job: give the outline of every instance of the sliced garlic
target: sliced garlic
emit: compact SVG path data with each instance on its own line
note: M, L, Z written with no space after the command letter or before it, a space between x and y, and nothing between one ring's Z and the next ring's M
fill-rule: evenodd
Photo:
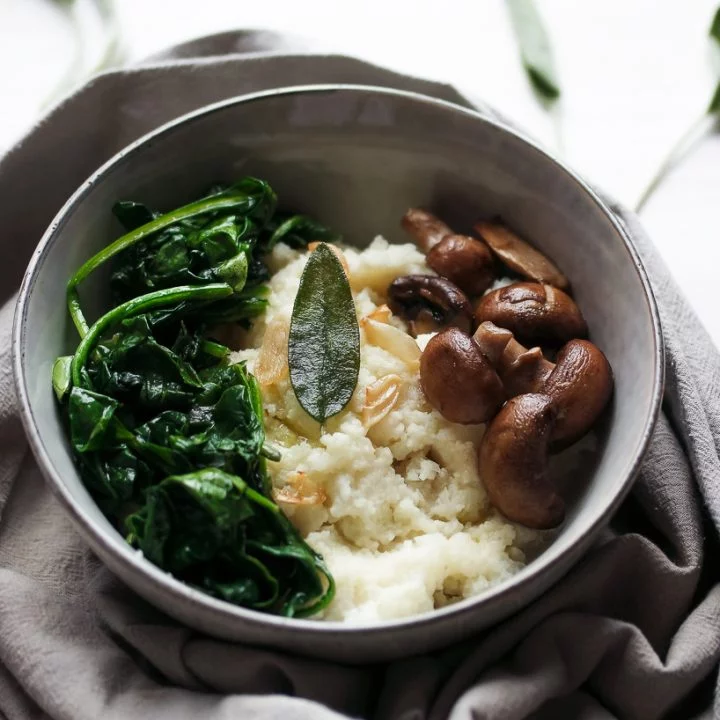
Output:
M391 374L377 380L365 388L365 402L361 411L362 423L367 430L385 418L398 402L402 381L398 375Z
M389 323L392 313L388 305L382 304L374 309L374 310L362 318L360 322L363 324L368 320L372 320L383 323Z
M259 352L254 367L254 374L260 385L265 387L275 384L285 378L289 374L288 361L288 345L289 325L287 320L277 316L267 325Z
M389 324L370 319L364 318L362 325L364 329L367 342L382 348L400 359L413 371L418 370L421 355L421 351L414 339L403 331Z
M315 241L308 244L308 251L313 252L321 244L327 245L337 257L343 268L347 277L350 278L349 266L346 258L342 250L335 245L328 242L322 243L319 241Z
M283 487L273 491L273 496L276 502L291 505L313 506L322 505L327 499L327 495L323 489L316 483L307 477L306 472L298 471L287 476L286 483Z

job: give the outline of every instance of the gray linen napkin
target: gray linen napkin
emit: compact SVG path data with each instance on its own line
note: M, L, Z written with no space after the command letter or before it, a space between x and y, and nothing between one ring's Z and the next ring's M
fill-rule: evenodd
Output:
M0 715L11 720L110 720L206 718L210 720L368 717L398 720L480 720L486 718L710 718L720 651L720 586L713 562L720 519L720 364L717 351L679 292L636 219L617 205L613 209L627 226L643 256L657 294L668 352L665 406L634 491L596 545L566 577L530 607L490 631L450 649L381 666L353 667L320 662L204 637L162 615L123 586L91 555L46 487L23 439L11 377L10 330L16 289L34 246L64 200L97 166L130 141L175 116L221 98L275 86L335 81L397 86L469 105L453 88L396 74L349 58L305 54L296 42L268 33L228 33L189 43L138 67L98 77L62 103L0 161L0 242L2 246L0 332Z

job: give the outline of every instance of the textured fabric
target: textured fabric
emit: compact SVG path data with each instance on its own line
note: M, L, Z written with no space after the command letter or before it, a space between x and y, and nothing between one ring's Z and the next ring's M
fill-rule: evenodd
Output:
M24 441L11 380L10 332L17 285L40 236L69 193L101 163L133 139L181 113L222 98L271 87L318 82L372 83L416 90L469 105L453 88L399 75L348 58L308 54L293 41L268 33L237 33L195 41L133 69L101 75L59 106L0 162L0 243L4 243L0 328L0 716L13 720L87 720L280 719L364 717L386 720L464 720L533 718L634 719L711 717L720 648L720 587L714 558L720 514L720 365L716 350L679 292L636 219L619 207L613 208L629 229L645 261L658 298L667 347L667 382L664 409L633 492L598 542L565 578L534 604L493 629L450 649L381 666L350 668L207 638L170 620L128 590L87 550L45 485Z

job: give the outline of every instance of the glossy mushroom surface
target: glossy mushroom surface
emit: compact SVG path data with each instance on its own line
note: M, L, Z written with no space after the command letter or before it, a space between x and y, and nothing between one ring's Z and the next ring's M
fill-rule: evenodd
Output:
M448 328L432 338L424 350L420 360L420 383L429 403L449 421L464 424L473 424L486 422L492 418L505 400L504 389L497 373L470 336L455 328Z
M476 331L473 338L500 376L508 397L526 393L543 393L551 398L557 409L557 418L552 435L553 450L566 447L579 439L591 429L610 400L614 383L610 364L600 349L590 341L579 339L571 340L561 348L554 364L544 357L539 347L527 349L513 338L511 333L486 321Z
M470 332L473 319L472 307L466 295L455 284L444 278L428 275L407 275L396 278L390 285L388 290L389 304L392 311L409 321L414 335L435 331L448 326L456 327L466 332Z
M548 474L549 443L556 418L556 411L552 400L543 394L524 394L509 400L489 425L481 442L478 454L480 471L491 503L508 519L534 529L551 529L562 523L565 513L565 505Z
M477 325L489 321L512 332L521 342L561 345L571 339L587 336L587 325L579 308L568 294L550 285L530 282L517 282L498 289L484 295L475 305L475 320Z
M454 233L443 221L430 213L420 209L410 208L402 219L402 227L411 234L419 247L425 251L427 265L439 275L448 279L469 295L479 295L486 291L493 283L495 276L493 256L486 244L475 238Z
M404 230L411 234L420 248L427 253L446 236L453 234L452 229L441 220L434 215L420 208L409 208L401 220L401 224Z
M454 234L445 237L427 253L426 259L427 265L441 276L449 279L469 295L479 295L485 292L493 283L495 276L493 257L485 244L472 237Z
M520 238L501 223L497 222L479 221L472 227L475 231L506 266L520 275L534 281L549 284L562 289L568 288L569 283L567 278L551 260L531 245Z

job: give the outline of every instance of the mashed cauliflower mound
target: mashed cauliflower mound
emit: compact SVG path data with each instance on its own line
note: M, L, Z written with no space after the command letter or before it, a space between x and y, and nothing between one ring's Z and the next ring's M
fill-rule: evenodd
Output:
M516 573L525 563L525 553L538 542L538 534L508 522L491 508L478 472L476 451L484 426L463 426L448 422L427 403L420 386L417 359L404 348L395 348L392 328L405 329L404 322L383 309L389 284L400 275L431 272L414 244L390 245L379 236L366 250L344 249L361 330L361 365L358 385L348 407L321 427L299 406L288 377L286 351L279 371L260 374L268 439L282 451L281 461L268 463L276 499L306 540L324 558L337 583L337 596L320 618L358 624L420 614L476 594ZM282 347L307 254L278 244L269 259L271 270L269 308L243 340L244 350L234 354L234 360L246 360L254 373L267 327L273 327ZM367 407L379 395L384 414ZM419 351L431 336L419 336Z

